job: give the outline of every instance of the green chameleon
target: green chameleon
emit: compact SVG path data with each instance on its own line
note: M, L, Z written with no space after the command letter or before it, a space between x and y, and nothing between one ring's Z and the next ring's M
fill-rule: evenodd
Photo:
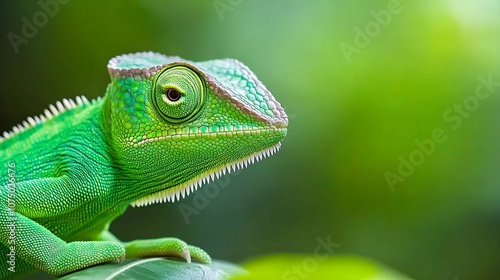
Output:
M233 170L244 167L276 152L287 132L288 118L280 104L248 68L237 60L227 59L195 62L150 52L116 56L107 64L111 80L104 97L89 101L84 97L58 102L38 117L30 118L0 138L1 183L0 190L0 278L15 277L38 269L54 275L63 275L89 266L125 258L156 256L179 256L189 262L193 259L203 263L210 263L211 259L207 253L176 238L165 238L120 242L108 229L110 222L123 213L129 205L140 206L169 201L173 202L188 195L203 184Z

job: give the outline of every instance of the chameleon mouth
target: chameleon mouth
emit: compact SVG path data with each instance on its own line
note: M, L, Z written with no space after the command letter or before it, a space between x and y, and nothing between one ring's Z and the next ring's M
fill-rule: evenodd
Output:
M276 144L266 149L254 153L235 161L218 166L199 175L179 185L139 199L131 203L131 206L136 207L145 206L156 203L170 202L174 202L186 197L203 185L211 182L230 172L245 168L250 164L257 162L278 152L281 147L281 141Z

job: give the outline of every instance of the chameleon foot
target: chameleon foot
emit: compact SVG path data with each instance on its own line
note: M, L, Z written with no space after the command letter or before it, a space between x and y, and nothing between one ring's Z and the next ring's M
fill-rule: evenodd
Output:
M41 268L53 275L63 275L89 266L112 261L121 260L125 255L125 251L122 245L116 242L100 241L88 241L84 242L72 242L67 244L58 252L51 256L47 254L47 258L52 257L52 261L48 262L46 266Z
M124 244L126 251L126 258L135 258L157 256L175 256L184 259L190 263L192 259L202 263L208 264L211 263L211 258L205 251L198 247L192 246L177 238L158 238L160 239L135 240Z

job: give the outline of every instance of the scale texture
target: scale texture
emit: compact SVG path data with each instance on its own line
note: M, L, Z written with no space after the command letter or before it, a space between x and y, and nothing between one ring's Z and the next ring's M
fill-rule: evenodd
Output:
M111 80L104 97L89 101L84 97L67 99L50 106L42 115L29 118L0 137L0 159L3 179L0 188L0 253L5 261L0 262L0 278L16 277L38 269L54 275L62 275L97 264L127 258L158 256L178 256L188 261L211 262L209 254L176 238L165 238L120 242L108 229L110 222L123 213L129 205L141 206L162 202L179 200L215 178L271 155L278 151L287 131L288 118L281 105L248 68L237 60L227 59L196 62L149 52L116 56L107 64Z

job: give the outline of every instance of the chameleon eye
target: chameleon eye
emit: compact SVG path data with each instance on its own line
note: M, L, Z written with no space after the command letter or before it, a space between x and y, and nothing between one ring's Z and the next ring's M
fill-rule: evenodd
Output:
M179 91L177 89L173 88L167 88L165 94L166 96L169 101L174 102L178 101L181 97L181 95Z
M188 120L195 116L201 109L204 98L204 92L205 88L203 82L196 72L185 66L174 66L169 68L164 69L158 73L154 81L152 95L152 100L157 111L166 121L173 123L180 123Z

